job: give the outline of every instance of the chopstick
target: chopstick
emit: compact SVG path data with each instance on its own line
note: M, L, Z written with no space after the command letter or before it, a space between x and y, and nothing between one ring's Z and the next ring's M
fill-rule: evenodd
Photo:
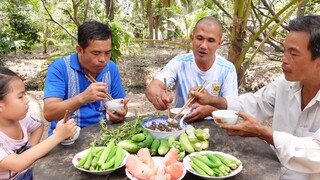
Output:
M164 78L165 89L165 93L168 94L167 83L166 78ZM170 118L170 106L169 104L167 111L167 114L169 120Z
M69 117L71 113L71 111L67 109L65 112L63 120L63 123L66 123L69 118Z
M93 83L98 82L94 79L96 78L94 78L89 74L85 74L85 76L88 80L89 82ZM106 93L107 99L112 100L113 99L111 95L108 93Z
M174 117L173 119L176 119L178 116L179 118L179 116L186 107L187 107L194 101L195 97L193 96L191 97L190 97L186 103L184 105ZM198 92L202 92L205 88L207 85L207 81L203 81L205 82L199 87L198 88L196 91Z

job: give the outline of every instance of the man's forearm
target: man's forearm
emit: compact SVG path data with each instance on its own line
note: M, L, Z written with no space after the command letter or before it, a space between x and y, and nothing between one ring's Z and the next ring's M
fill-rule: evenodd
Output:
M211 96L209 101L209 105L210 105L218 109L227 109L227 100L223 97Z
M64 116L65 112L67 109L72 112L76 111L78 109L84 104L81 100L81 97L78 95L66 100L57 100L57 98L54 99L50 98L44 100L44 116L47 121L50 122L62 119Z

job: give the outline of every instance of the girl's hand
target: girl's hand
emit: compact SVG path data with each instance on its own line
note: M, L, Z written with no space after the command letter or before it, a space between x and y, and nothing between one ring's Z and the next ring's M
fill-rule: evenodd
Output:
M61 120L57 123L55 131L53 135L54 135L59 138L59 140L63 141L64 140L69 138L75 134L77 126L74 120L75 119L71 119L64 123L63 120Z

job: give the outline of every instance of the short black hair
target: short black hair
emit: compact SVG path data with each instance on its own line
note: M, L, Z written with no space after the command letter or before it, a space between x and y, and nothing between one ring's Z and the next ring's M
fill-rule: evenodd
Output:
M318 15L307 15L309 16L304 16L298 17L290 21L289 24L288 29L289 27L289 31L301 31L310 33L310 38L308 46L308 49L311 51L312 57L313 60L320 56L320 16Z
M94 21L88 21L79 26L78 31L78 44L84 49L89 45L89 41L94 40L106 40L110 38L112 38L112 31L109 27L108 24L104 24L93 20Z
M3 100L5 96L9 93L10 87L10 81L12 81L14 79L18 79L22 80L16 73L5 67L0 67L0 100Z

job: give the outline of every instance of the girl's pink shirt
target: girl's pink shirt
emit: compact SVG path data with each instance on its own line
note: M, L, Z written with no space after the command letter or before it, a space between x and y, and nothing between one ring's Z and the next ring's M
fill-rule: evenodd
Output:
M38 128L39 128L41 124L41 120L35 117L28 114L27 115L24 119L23 119L19 121L23 132L23 139L20 140L16 140L9 137L1 131L0 132L0 161L1 161L7 156L12 153L16 153L16 151L27 144L28 140L29 139L28 134L34 131ZM17 176L25 171L19 173L3 169L0 169L0 179L15 179Z

